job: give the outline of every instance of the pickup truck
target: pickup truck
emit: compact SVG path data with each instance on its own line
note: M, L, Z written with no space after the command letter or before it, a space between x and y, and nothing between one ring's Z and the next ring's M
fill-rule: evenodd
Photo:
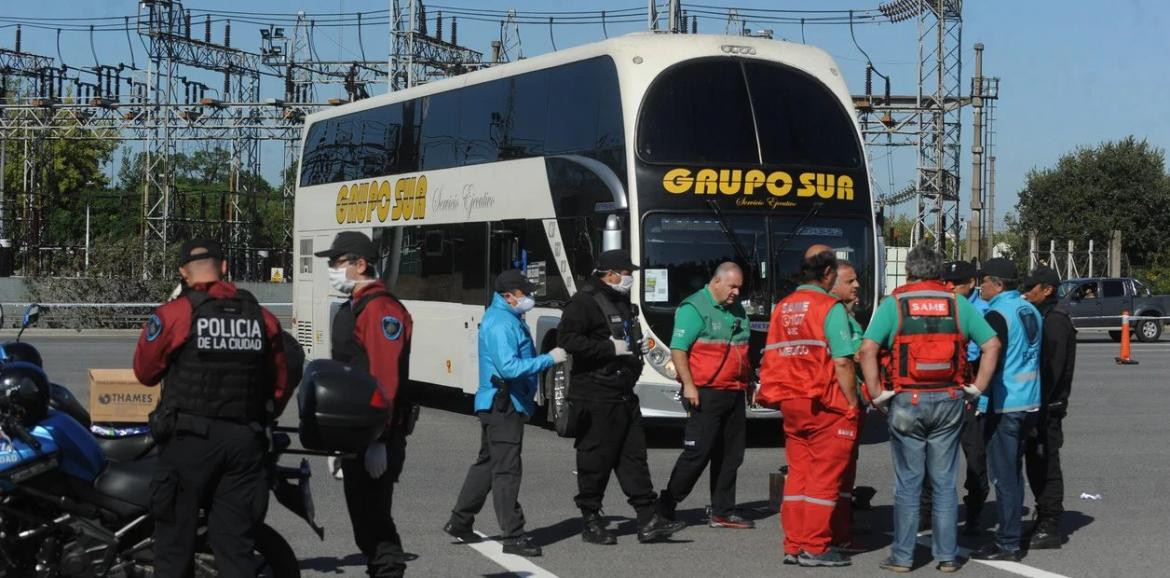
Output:
M1135 316L1163 316L1170 312L1170 296L1152 295L1148 287L1135 278L1083 278L1066 280L1059 286L1058 295L1060 300L1067 308L1075 326L1079 329L1101 329L1118 328L1109 331L1110 337L1117 341L1121 339L1120 316L1124 310ZM1131 321L1131 329L1139 340L1145 342L1157 341L1163 332L1164 321L1151 319Z

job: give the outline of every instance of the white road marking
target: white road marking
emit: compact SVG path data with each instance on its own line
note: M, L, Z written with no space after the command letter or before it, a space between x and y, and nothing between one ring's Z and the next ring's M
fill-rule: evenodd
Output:
M503 546L499 541L491 540L482 532L474 532L484 540L474 543L467 543L467 545L511 573L520 578L558 578L556 575L538 566L525 557L503 553Z
M984 561L969 558L971 550L960 546L958 550L961 557L968 558L968 563L975 562L1015 574L1031 578L1070 578L1066 576L1033 567L1018 562L1002 561ZM928 549L932 548L932 539L930 533L920 532L917 540L917 544Z

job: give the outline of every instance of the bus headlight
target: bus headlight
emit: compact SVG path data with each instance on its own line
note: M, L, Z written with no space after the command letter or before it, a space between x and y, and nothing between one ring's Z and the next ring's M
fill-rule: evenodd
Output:
M663 376L671 380L677 380L677 374L671 356L670 350L652 338L649 338L648 343L649 349L645 355L647 362L659 373Z

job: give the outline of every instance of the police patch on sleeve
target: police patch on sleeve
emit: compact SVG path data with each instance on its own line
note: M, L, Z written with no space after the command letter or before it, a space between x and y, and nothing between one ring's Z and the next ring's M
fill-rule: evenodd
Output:
M157 314L151 314L146 323L145 328L145 337L148 342L152 342L160 336L163 328L163 324Z
M382 320L382 328L384 336L387 340L393 341L398 339L401 335L403 327L401 321L397 318L393 316L385 316Z

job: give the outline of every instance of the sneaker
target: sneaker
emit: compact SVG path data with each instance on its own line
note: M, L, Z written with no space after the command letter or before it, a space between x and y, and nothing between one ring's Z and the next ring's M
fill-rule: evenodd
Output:
M708 523L709 527L714 528L747 529L754 529L755 525L754 521L746 519L738 515L733 514L726 517L715 515L711 515Z
M840 567L852 565L849 558L836 551L830 549L823 553L815 555L805 552L801 552L797 557L797 561L800 566L807 567Z
M584 514L584 528L582 534L582 538L584 542L601 545L613 545L617 543L617 537L606 529L606 522L599 512L590 512Z
M798 554L785 553L783 557L782 563L785 565L798 565Z
M954 559L956 560L944 561L939 562L936 566L937 570L944 573L951 573L959 571L963 567L964 563L961 559Z
M503 540L503 553L527 557L538 557L542 555L542 551L541 547L532 544L529 535L524 535L517 538L512 538Z
M991 561L1007 561L1018 562L1022 559L1019 549L1010 551L1001 549L997 544L991 544L983 548L970 554L971 559Z
M654 514L650 521L638 528L638 538L639 542L646 543L652 542L667 538L686 527L686 523L679 521L671 521L664 518L657 514Z
M1062 546L1063 538L1060 532L1058 523L1054 520L1050 520L1042 519L1036 523L1035 528L1029 540L1029 549L1060 549Z
M912 569L911 565L898 564L891 558L887 558L878 564L881 569L897 573L909 573Z
M481 541L481 537L477 534L469 527L463 527L452 521L450 521L444 526L443 531L460 542L467 543L473 543Z

